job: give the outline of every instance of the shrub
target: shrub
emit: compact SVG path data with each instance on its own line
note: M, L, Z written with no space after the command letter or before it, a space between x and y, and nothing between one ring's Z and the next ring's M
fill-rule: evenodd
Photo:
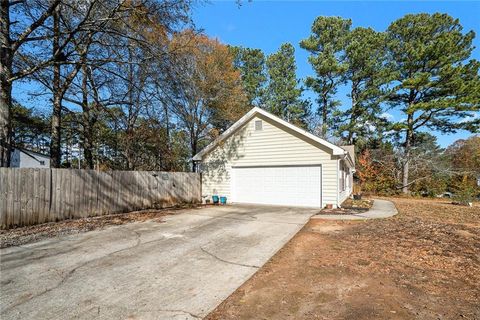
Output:
M477 191L475 187L467 183L461 183L456 189L455 187L454 193L453 200L458 203L463 205L467 205L472 202L474 201Z

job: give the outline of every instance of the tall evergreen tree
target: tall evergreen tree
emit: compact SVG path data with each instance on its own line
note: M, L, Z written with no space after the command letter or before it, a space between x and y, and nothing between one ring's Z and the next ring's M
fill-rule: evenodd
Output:
M313 68L315 73L315 77L307 77L305 84L319 95L317 101L319 106L318 111L322 119L322 126L321 135L325 137L328 131L330 115L334 112L339 103L334 97L337 90L340 85L345 82L345 75L347 68L345 61L345 48L350 30L351 20L338 17L325 17L321 16L316 18L311 28L312 34L307 38L300 42L300 47L310 52L309 61Z
M370 28L363 28L359 27L352 30L348 37L348 42L345 48L346 79L350 86L350 94L351 104L349 108L339 113L339 120L338 132L345 142L349 144L353 144L357 142L365 143L377 134L381 134L382 129L386 124L386 119L378 116L382 111L381 104L383 97L382 86L386 81L389 73L385 65L385 34L377 32Z
M303 89L299 85L299 81L296 76L296 65L294 55L295 51L293 45L286 43L281 45L279 51L268 56L266 63L269 78L266 101L264 106L267 110L288 121L301 126L305 126L305 118L308 114L308 110L309 106L307 101L301 98Z
M48 117L39 112L35 112L34 108L29 109L19 104L14 104L12 110L12 129L13 134L12 139L12 145L16 147L21 147L33 150L39 152L48 153L48 146L50 137L49 126L49 121Z
M262 102L267 78L265 67L265 55L260 49L256 49L233 46L230 46L229 49L234 57L234 65L240 72L245 93L247 96L248 101L251 106L260 106Z
M445 14L409 14L391 24L387 31L390 65L393 72L392 91L388 98L389 102L397 109L405 115L406 120L395 123L394 129L404 135L402 173L402 189L404 193L408 193L409 179L409 170L413 144L416 133L422 129L426 128L443 132L454 132L459 129L478 130L480 123L479 119L471 120L474 112L480 110L480 78L479 74L480 62L473 60L468 60L473 49L472 41L474 37L474 32L463 33L459 20Z

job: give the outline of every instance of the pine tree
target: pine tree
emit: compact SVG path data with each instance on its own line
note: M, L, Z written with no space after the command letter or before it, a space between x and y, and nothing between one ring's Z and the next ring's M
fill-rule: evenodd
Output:
M266 61L268 76L268 80L267 95L264 107L270 112L290 122L305 127L305 119L308 114L309 103L301 97L303 90L299 85L299 81L296 76L296 66L294 54L295 52L294 48L289 42L281 45L279 51L269 56Z
M307 78L305 82L308 87L318 94L318 112L321 116L322 120L322 125L321 136L326 137L332 115L340 103L334 97L339 86L345 82L345 76L347 69L347 65L345 62L345 48L350 30L351 20L338 17L320 17L316 18L311 28L312 34L307 38L300 42L300 47L310 52L309 61L315 72L315 76Z
M243 87L249 103L252 106L260 106L262 102L267 78L265 67L265 54L259 49L246 48L242 47L230 46L229 49L234 58L234 67L240 71Z
M379 33L370 28L363 28L359 27L352 30L348 37L348 42L345 48L345 62L347 67L345 78L350 86L350 94L351 104L349 108L344 111L338 113L339 117L336 118L338 125L338 133L347 144L361 143L365 143L369 140L378 136L383 130L387 123L386 119L378 116L382 112L381 103L383 100L382 85L386 82L389 73L385 65L385 37L383 33Z
M474 31L463 33L460 21L446 14L409 14L391 24L387 31L387 35L389 54L389 62L394 80L390 84L392 91L388 98L388 102L405 116L406 120L395 123L394 130L404 135L402 173L402 189L404 193L408 193L409 179L409 168L413 143L417 132L425 128L446 133L450 133L462 129L474 131L479 129L480 119L472 120L475 112L480 110L480 78L479 74L480 62L472 59L468 61L473 48Z

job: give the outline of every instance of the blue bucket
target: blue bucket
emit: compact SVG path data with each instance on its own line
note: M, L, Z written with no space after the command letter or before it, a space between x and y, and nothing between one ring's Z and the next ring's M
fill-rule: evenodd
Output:
M227 201L227 197L222 196L221 198L220 196L220 203L223 205L225 205Z
M214 204L218 204L219 202L219 197L217 195L213 195L212 198L212 200Z

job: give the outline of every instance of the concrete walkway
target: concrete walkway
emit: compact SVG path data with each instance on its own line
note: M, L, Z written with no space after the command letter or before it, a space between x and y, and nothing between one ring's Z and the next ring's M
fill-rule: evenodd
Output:
M328 215L316 215L311 218L313 219L336 220L360 220L373 219L386 218L391 217L397 214L398 212L393 202L385 200L381 200L375 199L372 208L366 212L358 214L348 215L334 215L336 214Z

